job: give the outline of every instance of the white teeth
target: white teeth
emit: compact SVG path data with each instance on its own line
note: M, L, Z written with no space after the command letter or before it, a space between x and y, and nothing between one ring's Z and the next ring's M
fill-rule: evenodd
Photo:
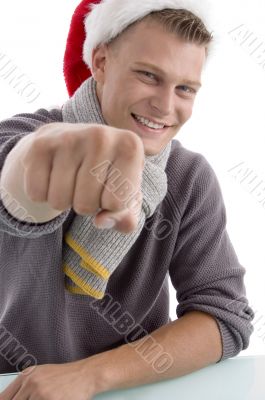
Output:
M138 116L134 114L137 120L142 123L142 124L154 129L160 129L164 128L165 125L161 125L154 123L151 121L149 121L149 120L142 117Z

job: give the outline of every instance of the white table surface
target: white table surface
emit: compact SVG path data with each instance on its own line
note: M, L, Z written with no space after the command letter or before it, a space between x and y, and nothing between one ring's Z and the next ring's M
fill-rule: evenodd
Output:
M164 398L166 400L172 399L199 400L265 400L265 355L263 356L257 356L237 357L226 360L218 364L212 365L190 374L182 377L157 383L124 390L108 392L96 396L94 400L160 400ZM0 377L0 392L14 379L16 378L16 374L2 374Z

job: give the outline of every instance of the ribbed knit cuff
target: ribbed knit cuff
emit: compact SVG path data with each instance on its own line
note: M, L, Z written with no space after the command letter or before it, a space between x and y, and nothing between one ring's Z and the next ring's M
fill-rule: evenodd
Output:
M235 356L239 353L241 349L238 349L235 344L235 340L229 329L226 324L222 323L224 322L215 316L215 319L218 325L221 334L222 346L222 355L220 359L217 363L224 360Z

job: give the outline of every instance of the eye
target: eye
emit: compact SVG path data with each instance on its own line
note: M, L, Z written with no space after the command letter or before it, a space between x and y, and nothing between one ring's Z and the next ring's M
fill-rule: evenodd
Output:
M150 74L152 78L156 78L156 77L153 73L146 71L137 71L137 72L142 74L146 76L146 77L150 77Z
M185 93L190 94L195 94L197 93L196 90L193 89L193 88L183 85L182 85L178 87L183 89Z

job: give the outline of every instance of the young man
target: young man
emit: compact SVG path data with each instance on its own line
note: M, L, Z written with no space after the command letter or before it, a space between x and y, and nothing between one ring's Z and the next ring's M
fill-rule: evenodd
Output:
M65 78L71 98L59 109L40 109L34 113L17 115L0 123L1 150L0 155L1 183L0 232L1 247L0 276L0 373L24 370L0 396L0 400L59 399L86 400L103 391L128 387L180 376L236 355L248 346L252 330L253 311L248 304L244 282L245 269L240 265L226 230L226 211L216 175L204 156L184 148L174 137L191 116L195 98L201 84L201 75L212 40L203 13L207 3L187 0L133 0L107 0L95 3L91 12L88 7L91 1L83 0L77 9L72 21L65 57ZM168 304L168 274L177 292L177 320L170 322Z

